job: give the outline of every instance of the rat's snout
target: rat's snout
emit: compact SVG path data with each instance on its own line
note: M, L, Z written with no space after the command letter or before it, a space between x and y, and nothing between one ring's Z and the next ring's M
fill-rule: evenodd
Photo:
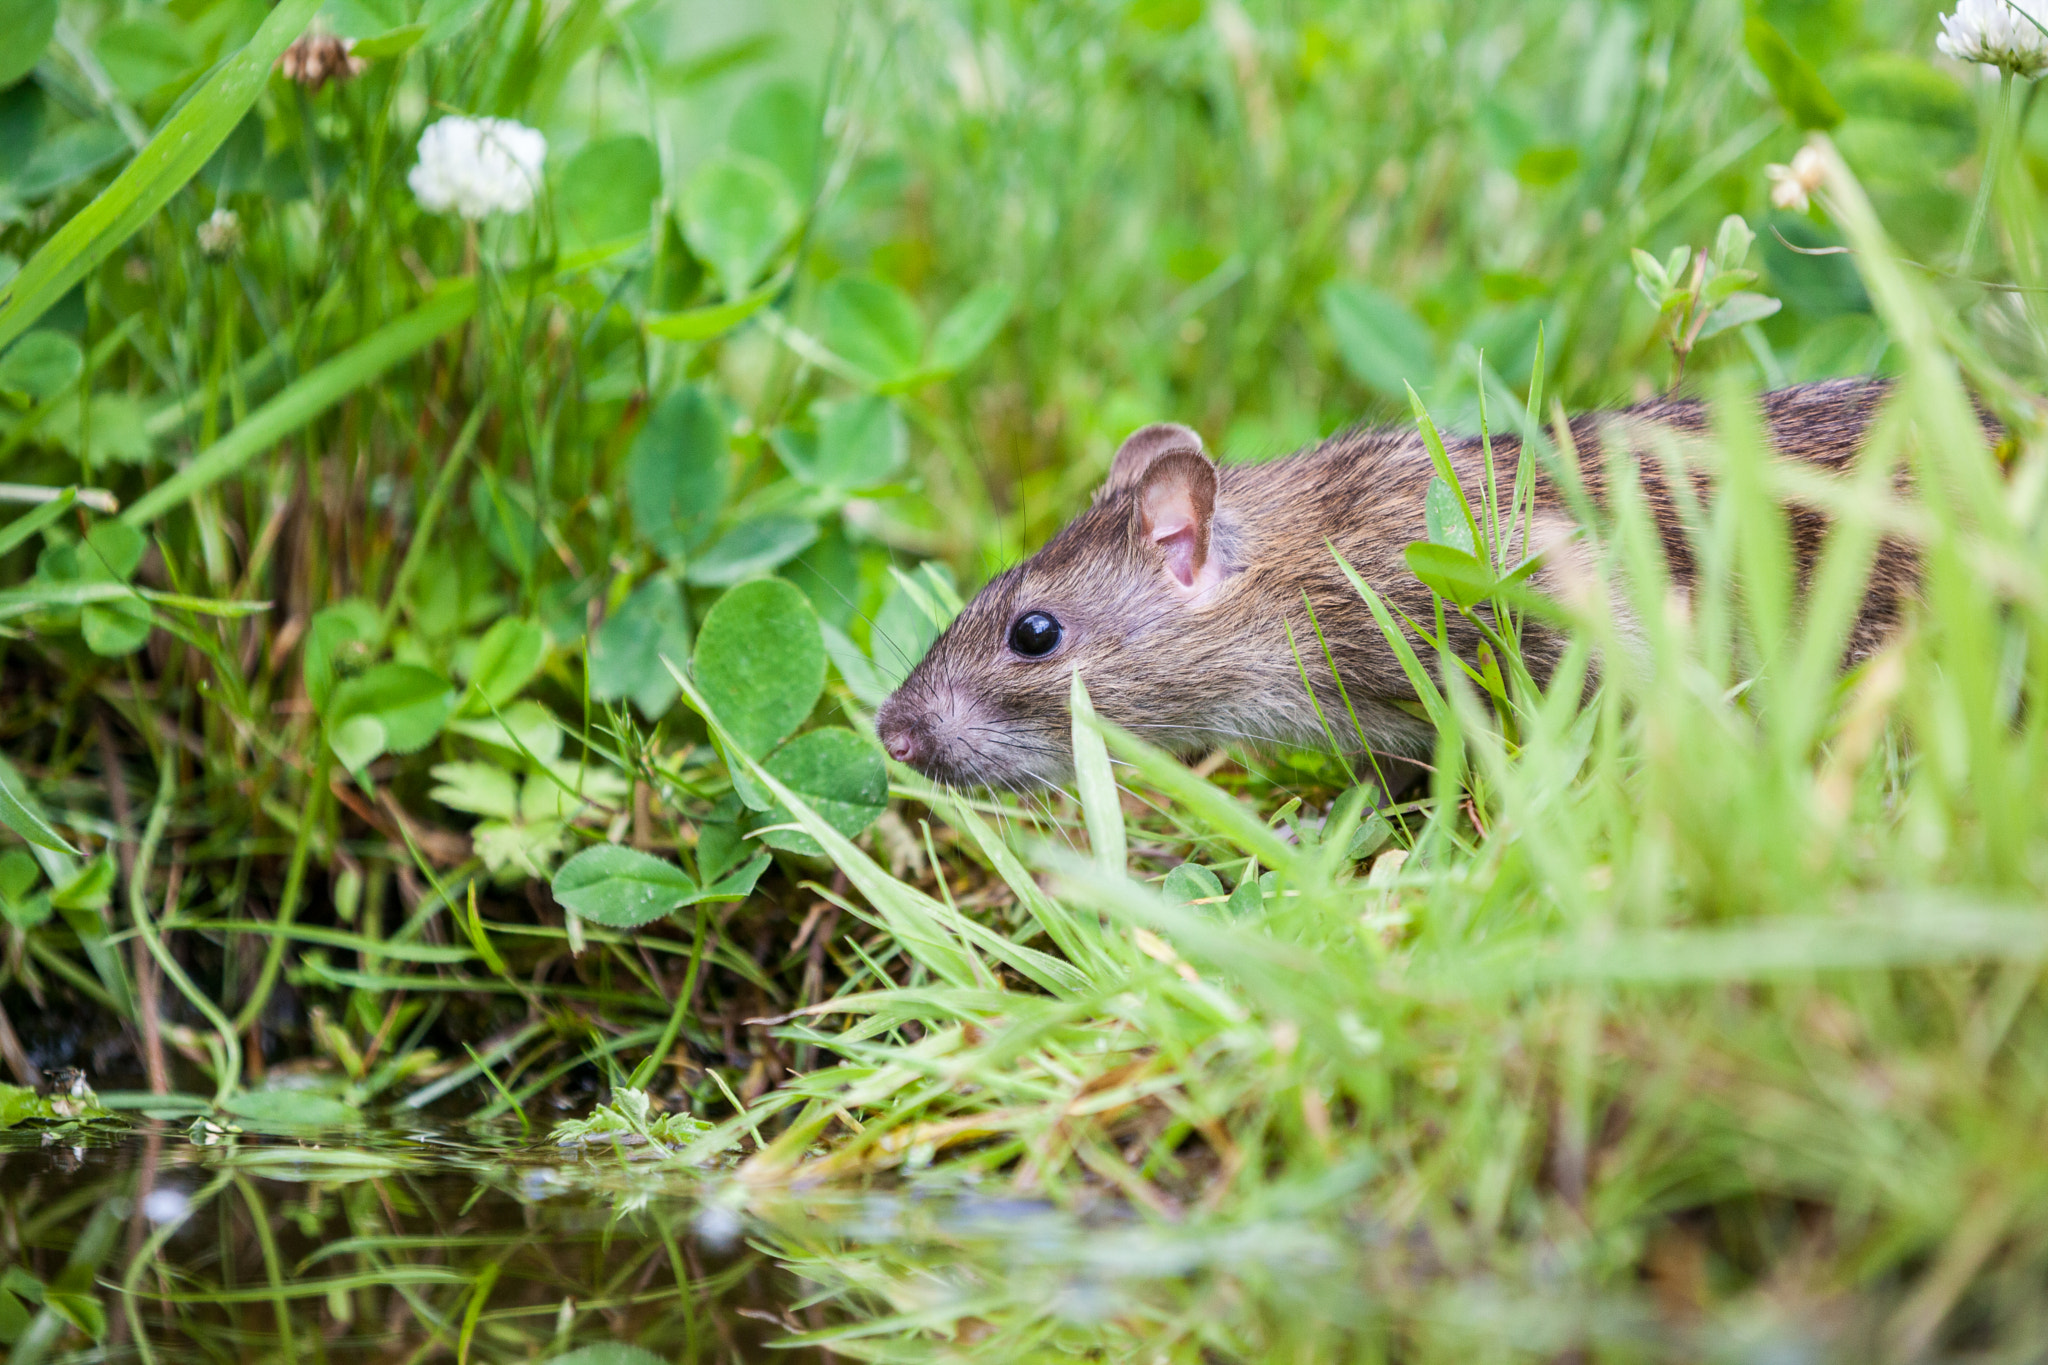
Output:
M877 715L877 734L884 748L892 758L922 771L929 768L936 748L935 724L937 718L921 704L907 699L900 692L887 700Z

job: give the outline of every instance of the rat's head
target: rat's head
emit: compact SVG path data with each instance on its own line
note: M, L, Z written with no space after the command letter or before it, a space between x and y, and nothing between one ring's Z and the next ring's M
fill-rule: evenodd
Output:
M939 638L877 715L878 735L891 755L935 779L956 785L1021 787L1062 781L1071 771L1070 678L1078 667L1100 715L1172 749L1188 749L1210 738L1244 686L1251 659L1233 659L1227 620L1235 615L1235 578L1245 562L1244 530L1218 501L1219 475L1194 431L1164 423L1141 429L1124 442L1094 503L1033 557L993 578Z

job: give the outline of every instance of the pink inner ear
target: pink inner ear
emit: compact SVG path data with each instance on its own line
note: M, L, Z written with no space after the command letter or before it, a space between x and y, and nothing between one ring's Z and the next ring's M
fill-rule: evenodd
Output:
M1184 524L1154 538L1163 552L1168 570L1184 587L1192 586L1197 568L1195 561L1196 549L1196 534L1193 526Z

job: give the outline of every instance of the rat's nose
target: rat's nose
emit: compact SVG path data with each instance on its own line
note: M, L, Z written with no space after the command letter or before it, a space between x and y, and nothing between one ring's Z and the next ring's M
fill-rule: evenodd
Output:
M886 703L877 718L877 734L886 752L898 762L918 766L929 757L930 735L925 715L908 707Z

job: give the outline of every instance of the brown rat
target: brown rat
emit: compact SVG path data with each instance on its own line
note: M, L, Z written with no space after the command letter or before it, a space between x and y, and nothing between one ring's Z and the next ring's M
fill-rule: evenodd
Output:
M1368 609L1328 551L1328 540L1386 601L1420 622L1432 618L1430 593L1405 566L1404 546L1425 537L1425 495L1435 467L1414 429L1349 431L1281 460L1255 465L1216 465L1193 430L1165 423L1140 429L1124 442L1094 503L1036 554L988 582L878 712L878 733L889 754L943 783L1015 788L1062 781L1071 773L1069 675L1078 666L1102 717L1183 755L1232 741L1324 747L1329 742L1301 679L1305 662L1324 714L1351 727L1302 603L1306 593L1372 748L1402 757L1428 753L1430 726L1396 704L1415 695ZM1570 425L1586 492L1598 504L1605 500L1604 448L1632 453L1677 586L1690 587L1694 568L1652 432L1689 437L1708 427L1703 405L1685 400L1585 415ZM1851 462L1888 387L1881 381L1837 380L1774 391L1760 401L1774 444L1782 455L1837 472ZM1868 654L1892 628L1916 575L1909 552L1885 544L1848 647L1852 658ZM1573 525L1561 489L1539 472L1530 544L1549 552L1534 584L1556 595L1570 588ZM1446 440L1450 460L1476 509L1485 476L1482 443L1477 439ZM1532 621L1523 633L1524 658L1542 683L1561 654L1562 637ZM1815 512L1792 510L1792 536L1803 577L1819 550L1825 523ZM1511 500L1519 443L1508 435L1493 440L1502 504ZM1452 621L1452 646L1470 660L1480 639L1468 623Z

